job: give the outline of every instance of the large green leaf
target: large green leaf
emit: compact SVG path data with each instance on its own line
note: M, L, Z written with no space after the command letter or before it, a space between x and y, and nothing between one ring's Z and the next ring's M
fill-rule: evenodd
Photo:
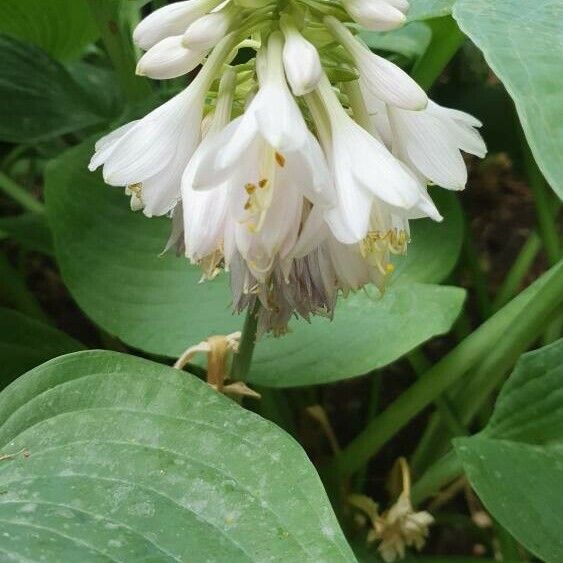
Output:
M419 284L411 284L389 289L381 299L363 292L350 296L338 304L335 321L315 317L310 325L301 320L290 324L291 333L281 338L266 337L258 343L248 380L261 385L276 387L287 387L320 384L358 376L391 363L434 336L445 333L450 329L460 312L465 298L465 291L459 288Z
M17 143L28 143L51 138L96 124L104 120L103 111L87 91L74 81L68 71L39 48L11 37L0 34L0 51L3 55L0 59L0 140Z
M483 52L490 66L502 81L515 102L522 125L531 148L540 167L554 190L563 198L563 161L560 156L563 143L563 93L558 78L561 74L561 58L563 51L563 33L561 27L563 16L563 6L560 0L536 0L532 2L517 0L458 0L454 8L453 14L463 32L467 34Z
M446 16L450 14L453 6L456 0L410 0L410 9L408 13L408 20L410 21L423 20Z
M455 441L456 450L472 485L493 515L511 534L536 555L548 562L559 562L563 553L563 538L561 534L561 515L563 511L563 496L561 490L563 473L563 339L549 346L525 355L521 358L498 398L493 415L484 431L476 436Z
M11 309L0 307L0 356L2 360L0 371L0 388L4 387L18 376L48 360L61 355L82 349L82 345L64 333L35 319L31 318Z
M159 364L111 352L84 352L59 358L29 372L0 394L0 452L15 455L0 464L0 520L2 524L0 551L19 561L212 561L349 562L356 561L343 536L317 474L299 445L276 426L245 410L194 377Z
M32 43L41 48L55 58L61 60L67 60L79 56L87 45L96 39L98 34L96 26L91 16L86 0L2 0L2 15L0 19L0 32L5 33Z

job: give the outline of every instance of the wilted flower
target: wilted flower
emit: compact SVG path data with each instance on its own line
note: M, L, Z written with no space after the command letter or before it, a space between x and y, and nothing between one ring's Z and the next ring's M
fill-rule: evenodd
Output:
M146 52L139 62L138 72L157 79L181 77L202 64L200 72L187 88L140 120L125 125L98 141L90 169L102 166L106 183L124 187L134 210L141 209L147 215L170 215L174 227L167 248L172 247L202 268L204 278L211 279L224 269L230 272L234 311L258 308L259 332L283 333L292 314L307 318L314 313L332 317L337 296L373 283L382 289L392 268L391 255L405 254L410 237L409 220L425 217L442 220L427 191L429 183L456 190L465 187L467 173L460 150L483 157L486 149L477 129L481 123L466 114L434 104L414 80L393 63L371 52L346 25L354 21L371 30L389 30L404 23L408 7L407 0L336 0L330 8L312 0L303 0L303 7L253 0L188 0L171 4L152 13L138 25L133 38ZM243 64L232 63L241 47L255 49L256 56Z
M410 478L409 469L405 459L401 457L398 462L402 478L402 490L396 502L385 512L379 514L378 505L371 499L362 495L351 495L347 500L368 517L371 525L367 538L368 543L379 541L378 551L387 563L392 563L398 558L404 558L407 547L413 547L419 551L424 547L429 531L429 526L435 522L433 516L425 511L415 512L410 499Z

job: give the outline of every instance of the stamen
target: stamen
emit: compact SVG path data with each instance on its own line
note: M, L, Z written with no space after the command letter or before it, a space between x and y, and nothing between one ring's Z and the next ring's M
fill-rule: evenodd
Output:
M392 229L384 233L377 231L370 231L360 243L360 251L363 258L367 260L369 264L378 268L383 275L391 274L395 269L394 265L389 262L389 254L405 254L408 242L408 237L406 231L397 229Z
M246 192L250 195L254 193L256 190L256 185L251 183L247 183L245 186L245 188ZM262 187L261 185L260 187Z
M264 178L259 181L258 186L263 189L264 188L268 185L268 179Z

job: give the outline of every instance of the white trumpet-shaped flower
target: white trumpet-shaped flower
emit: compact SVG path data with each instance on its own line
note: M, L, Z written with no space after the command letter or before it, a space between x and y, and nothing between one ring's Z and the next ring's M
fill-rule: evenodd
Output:
M308 41L303 36L297 29L291 19L287 18L281 20L281 24L285 39L283 51L283 59L286 76L294 95L299 96L312 92L318 85L321 79L323 72L319 55L317 49Z
M196 79L182 92L141 119L124 126L99 141L89 167L91 171L103 165L104 179L109 185L126 187L143 206L145 214L149 216L166 214L173 208L180 195L180 180L189 159L198 145L200 138L200 131L205 95L214 76L232 47L230 38L225 38L221 49L214 52Z
M184 0L163 7L153 12L138 24L133 33L133 39L138 46L146 51L164 39L170 36L179 36L183 35L190 25L198 19L212 10L225 0Z
M343 0L343 4L346 10L356 22L366 29L373 31L386 31L394 29L403 25L406 20L406 12L408 11L409 5L406 0Z
M327 212L326 218L337 239L345 243L353 243L361 241L368 233L372 202L377 198L391 207L408 210L414 208L420 200L420 192L418 182L387 149L383 144L356 123L342 108L326 76L322 81L318 93L318 101L311 97L309 100L315 121L320 131L325 130L321 137L330 166L338 198L336 207Z
M425 108L428 102L427 96L420 86L399 67L387 60L371 52L366 46L359 42L343 24L332 16L327 16L324 20L329 30L351 55L360 74L360 78L364 83L367 89L381 100L391 105L405 109L414 110L420 110Z

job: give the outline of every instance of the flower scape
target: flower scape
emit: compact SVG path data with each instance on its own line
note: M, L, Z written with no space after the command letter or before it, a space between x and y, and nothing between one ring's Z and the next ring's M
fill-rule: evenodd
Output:
M406 0L306 0L284 1L252 0L190 0L173 3L150 14L135 29L134 40L145 52L138 64L137 73L159 80L179 78L202 66L196 76L184 90L140 120L129 122L98 141L89 169L102 167L106 184L124 187L133 208L149 216L170 216L173 229L167 246L201 267L204 279L213 279L222 269L230 273L233 309L257 311L259 333L284 334L291 316L333 315L337 297L374 283L382 290L394 268L390 257L405 253L410 240L409 220L427 217L439 222L442 218L427 190L432 183L450 190L462 190L467 182L467 171L461 150L483 158L487 149L477 129L482 123L468 114L441 106L429 99L421 87L398 66L370 51L358 36L359 30L386 31L403 26L409 6ZM252 57L237 65L240 49L254 53Z

